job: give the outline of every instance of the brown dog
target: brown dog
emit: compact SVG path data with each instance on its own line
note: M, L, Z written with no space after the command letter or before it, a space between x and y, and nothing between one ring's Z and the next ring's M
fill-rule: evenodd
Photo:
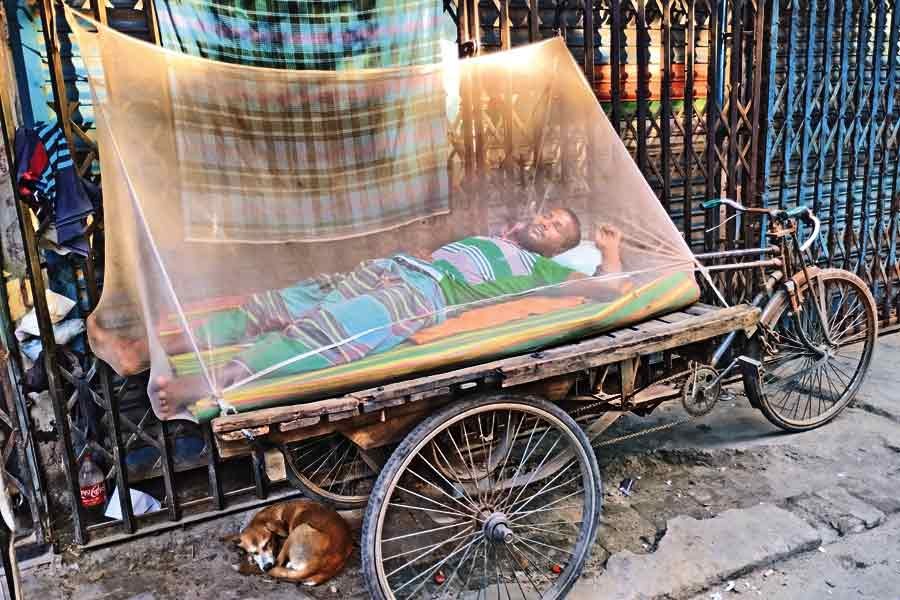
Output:
M297 500L271 506L258 512L239 536L239 546L251 556L262 570L277 578L312 585L321 584L340 572L353 549L350 528L340 515L331 508L310 500ZM276 559L276 552L280 539L284 540Z

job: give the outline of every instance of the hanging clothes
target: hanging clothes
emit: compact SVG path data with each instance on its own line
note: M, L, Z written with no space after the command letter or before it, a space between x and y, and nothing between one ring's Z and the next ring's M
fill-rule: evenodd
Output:
M206 0L155 0L160 23L161 43L167 48L213 60L267 68L301 70L339 70L422 65L440 62L440 35L444 12L443 3L435 0L230 0L225 2Z
M85 189L84 183L78 175L63 132L59 125L54 123L37 122L32 128L21 127L17 130L15 138L15 153L17 158L16 183L20 196L37 214L42 223L49 218L55 237L56 244L65 249L84 256L88 255L88 245L84 235L87 217L94 213L95 207Z

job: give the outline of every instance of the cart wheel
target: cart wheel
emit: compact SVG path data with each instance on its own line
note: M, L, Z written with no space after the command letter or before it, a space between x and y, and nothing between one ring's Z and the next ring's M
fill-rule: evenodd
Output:
M289 478L292 484L309 497L325 503L337 509L351 509L365 506L377 473L377 464L370 460L357 445L339 433L333 433L328 435L289 445L283 449Z
M778 295L764 311L763 319L772 330L763 341L758 334L751 342L749 350L757 359L764 359L764 371L760 379L745 374L744 381L747 394L773 424L787 431L805 431L824 425L833 419L852 401L864 378L872 359L878 327L875 301L865 283L854 274L838 269L823 269L813 279L817 296L804 289L802 304L798 313L792 312L790 298L785 294ZM826 324L835 344L829 345L825 338L822 320L818 318L814 302L820 297ZM800 340L798 333L801 329L812 342L820 347L824 354L820 356L806 348Z
M484 589L488 597L563 598L580 574L597 533L602 491L596 458L582 429L560 408L540 398L498 395L451 404L416 427L394 452L377 479L365 514L362 537L362 564L372 598L477 598ZM465 478L456 476L460 464L469 472ZM504 457L495 467L494 455L499 451Z

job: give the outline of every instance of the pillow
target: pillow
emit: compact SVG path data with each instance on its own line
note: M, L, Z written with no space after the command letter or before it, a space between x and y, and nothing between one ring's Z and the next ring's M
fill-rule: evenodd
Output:
M584 274L588 276L593 276L597 268L602 262L602 254L593 241L582 241L579 245L558 255L553 258L554 261L566 267Z

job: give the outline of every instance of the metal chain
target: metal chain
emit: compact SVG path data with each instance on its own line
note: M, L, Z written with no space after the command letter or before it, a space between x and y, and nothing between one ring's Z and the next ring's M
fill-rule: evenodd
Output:
M674 428L692 421L699 417L691 416L680 420L648 428L606 440L592 445L596 448L603 447L646 435L663 431Z

